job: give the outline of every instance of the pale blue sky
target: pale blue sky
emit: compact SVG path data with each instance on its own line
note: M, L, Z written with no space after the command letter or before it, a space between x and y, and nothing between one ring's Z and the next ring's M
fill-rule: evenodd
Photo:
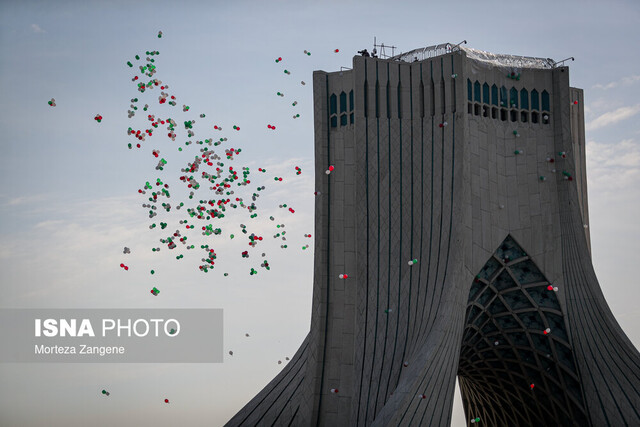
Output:
M494 52L562 59L570 56L571 85L585 89L590 226L595 269L612 311L637 347L640 343L640 295L635 267L640 260L640 99L640 62L636 54L640 35L640 7L637 2L547 1L528 2L476 1L450 3L358 1L171 2L165 1L3 1L0 5L0 240L0 307L177 307L217 307L225 309L225 349L235 353L218 365L0 365L0 425L97 425L221 425L252 397L284 366L276 362L292 356L310 327L313 252L300 247L313 241L302 236L313 231L313 137L311 72L316 69L331 71L348 66L357 49L371 48L373 37L402 51L439 43L468 40L468 47ZM172 144L161 129L138 150L127 150L127 127L147 128L142 110L131 120L126 117L131 98L138 96L127 61L147 50L159 50L157 75L178 98L178 107L157 106L158 89L144 94L154 113L181 121L195 117L196 139L227 136L229 145L244 150L233 166L267 167L268 173L254 179L268 187L256 203L264 210L252 229L266 237L247 261L240 258L245 240L217 240L217 268L206 275L196 271L201 254L188 251L180 262L165 249L156 255L149 250L170 233L148 230L149 221L136 190L156 176L172 183L192 155L175 149L186 137L183 132ZM286 224L288 250L281 250L269 215ZM231 211L226 227L241 236L238 223L250 224L245 211ZM249 267L259 267L260 252L266 252L272 270L249 277ZM154 147L170 162L162 173L155 170ZM172 184L173 202L184 200L185 192ZM453 426L465 422L457 405ZM157 299L148 294L153 285L163 291ZM295 215L277 207L282 202L294 207ZM123 261L132 267L126 274L118 266ZM103 387L112 392L108 399L99 394ZM213 124L223 125L223 132L210 131ZM285 182L276 184L272 176L285 176ZM105 117L99 125L92 118L98 113ZM122 255L122 246L130 246L132 254ZM174 231L180 214L165 231ZM304 174L296 176L293 166L301 166ZM189 113L182 113L182 104L191 106ZM267 130L267 124L276 124L276 132ZM46 105L53 96L56 108ZM244 191L247 201L253 187ZM151 280L149 268L158 271Z

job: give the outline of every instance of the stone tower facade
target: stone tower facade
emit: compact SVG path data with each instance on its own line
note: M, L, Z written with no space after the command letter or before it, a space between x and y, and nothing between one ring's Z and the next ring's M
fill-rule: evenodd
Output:
M585 159L583 91L569 86L569 69L546 59L498 55L446 44L418 50L389 59L354 56L352 71L314 73L316 215L313 308L310 333L288 365L230 421L228 425L357 426L409 425L446 426L450 424L455 383L458 376L468 423L495 426L566 425L618 426L640 424L640 355L618 325L604 299L591 263Z

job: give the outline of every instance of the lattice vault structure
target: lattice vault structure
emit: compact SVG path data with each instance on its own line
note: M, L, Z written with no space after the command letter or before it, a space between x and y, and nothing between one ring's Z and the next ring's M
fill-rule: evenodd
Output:
M583 91L569 86L569 69L546 59L491 54L443 44L387 59L354 57L352 71L314 73L316 211L313 307L310 332L289 364L227 424L231 425L354 426L410 425L445 426L450 424L455 382L458 376L468 423L493 426L639 425L640 421L640 355L622 331L605 302L591 263L584 142Z

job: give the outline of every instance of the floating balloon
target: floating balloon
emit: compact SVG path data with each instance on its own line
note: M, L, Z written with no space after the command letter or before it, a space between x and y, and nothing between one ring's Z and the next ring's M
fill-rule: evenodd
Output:
M169 401L168 399L164 399L164 403L167 403L168 405Z
M103 389L102 392L103 395L109 396L110 394L109 392Z
M330 391L331 393L336 394L337 394L339 390L336 388L332 388Z
M53 98L52 97L50 101L48 101L48 105L54 107L56 106L55 99Z

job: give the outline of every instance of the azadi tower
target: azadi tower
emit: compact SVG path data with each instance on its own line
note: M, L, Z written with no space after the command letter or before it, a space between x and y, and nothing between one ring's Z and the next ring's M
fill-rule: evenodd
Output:
M493 54L447 44L416 50L390 59L355 56L352 71L314 72L315 156L316 187L314 288L311 330L291 362L229 422L229 426L279 425L288 426L449 426L456 379L458 377L468 424L491 426L619 426L640 424L640 355L618 325L603 296L591 262L585 155L583 91L569 86L569 69L548 59Z

